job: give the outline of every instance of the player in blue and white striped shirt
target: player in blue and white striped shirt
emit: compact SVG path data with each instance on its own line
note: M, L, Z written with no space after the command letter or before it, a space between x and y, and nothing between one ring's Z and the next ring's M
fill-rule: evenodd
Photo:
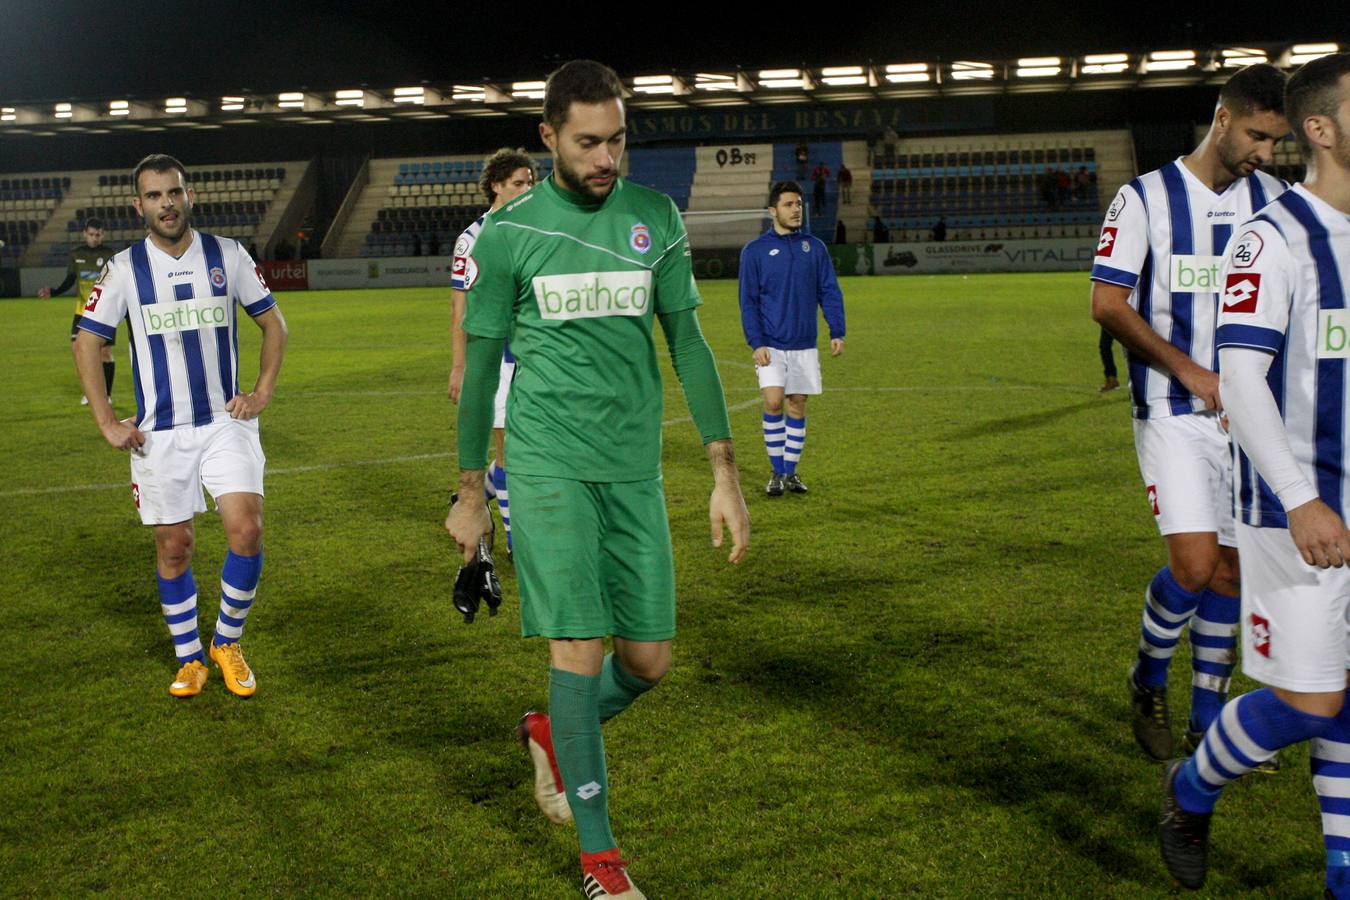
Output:
M1253 65L1232 76L1222 89L1209 133L1194 152L1133 180L1119 190L1106 216L1091 275L1093 317L1127 348L1136 450L1148 501L1168 548L1168 563L1152 579L1146 592L1137 662L1129 676L1134 735L1150 756L1169 759L1173 746L1166 695L1169 664L1182 630L1190 623L1193 670L1188 742L1195 742L1222 705L1234 663L1239 585L1231 500L1232 463L1228 438L1221 421L1214 333L1220 260L1235 226L1284 191L1284 184L1257 169L1272 160L1275 142L1289 129L1282 113L1285 75L1272 65Z
M245 619L252 605L262 566L262 506L264 457L259 440L257 417L270 401L282 359L288 331L260 270L236 241L194 231L190 226L194 194L181 163L169 156L151 155L133 171L134 204L144 220L149 236L112 257L92 291L80 321L75 350L76 362L96 422L112 447L131 451L132 493L143 523L155 526L160 601L180 666L169 693L180 698L199 694L208 676L197 631L197 588L190 568L194 542L193 515L206 510L202 487L214 496L230 544L221 579L221 605L209 654L221 669L228 690L240 696L252 696L257 683L239 648ZM128 323L137 417L119 421L101 388L100 351L124 318ZM237 341L238 306L264 331L259 376L251 393L239 391Z
M1222 788L1286 746L1311 738L1311 765L1322 810L1328 895L1350 899L1350 709L1344 704L1350 658L1350 533L1345 522L1350 493L1350 179L1350 53L1338 53L1308 63L1290 78L1285 104L1308 169L1307 178L1241 227L1225 259L1217 340L1222 364L1221 390L1241 457L1237 535L1243 561L1242 631L1244 672L1268 686L1227 702L1192 757L1168 766L1159 835L1164 862L1182 885L1197 889L1204 881L1210 816Z
M485 161L479 185L491 208L460 234L455 245L452 266L452 365L448 393L452 402L458 402L464 371L466 337L462 324L465 315L467 294L478 274L473 249L486 216L530 189L536 181L535 161L522 150L501 148ZM489 465L485 485L489 497L497 500L509 551L511 546L511 533L506 463L504 445L506 403L515 369L515 361L508 344L504 349L495 401L493 434L496 457Z

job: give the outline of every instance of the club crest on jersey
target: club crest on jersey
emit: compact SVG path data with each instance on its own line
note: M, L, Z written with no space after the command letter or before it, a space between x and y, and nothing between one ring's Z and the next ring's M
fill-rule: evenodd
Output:
M809 253L810 251L810 246L808 241L804 240L801 243L802 252Z
M1260 273L1231 273L1227 276L1223 298L1222 311L1228 313L1255 313L1257 309L1260 279Z
M1096 251L1096 256L1110 257L1113 250L1117 235L1117 227L1105 227L1102 231Z
M1127 199L1123 189L1116 196L1108 210L1107 217L1107 221L1116 221L1126 205Z
M1242 234L1234 246L1232 253L1233 268L1249 268L1254 264L1263 248L1263 240L1255 231L1249 231Z
M1160 511L1158 501L1158 494L1156 485L1151 484L1147 486L1147 497L1153 514L1156 516L1160 515Z
M645 224L639 223L633 226L631 230L630 241L630 246L636 251L642 254L646 254L651 248L651 239L648 227Z
M1268 658L1270 657L1271 631L1269 620L1254 613L1250 615L1251 623L1251 635L1253 648L1259 653Z
M218 289L225 287L225 276L222 268L218 267L212 267L209 272L211 285Z

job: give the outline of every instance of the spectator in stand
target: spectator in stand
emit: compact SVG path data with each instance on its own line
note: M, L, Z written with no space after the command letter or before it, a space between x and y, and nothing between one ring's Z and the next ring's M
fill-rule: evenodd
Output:
M795 152L795 156L798 172L798 179L803 181L806 177L809 155L809 150L807 145L804 141L800 141L797 146Z
M440 243L439 236L436 232L432 232L428 246L428 255L433 257L439 255L440 249Z
M880 216L874 216L874 220L872 232L874 244L890 243L890 232Z
M1054 210L1057 205L1057 180L1053 169L1047 166L1039 181L1039 191L1042 200L1049 209Z
M889 125L885 128L883 135L884 151L884 164L887 168L896 166L897 148L899 138L893 127Z
M846 232L846 228L842 219L838 219L836 225L834 239L834 243L838 245L842 245L847 243Z
M811 178L813 183L813 202L811 212L813 216L823 215L826 202L826 186L831 173L823 161L819 161L812 172Z
M945 217L940 217L938 221L931 229L931 239L935 242L944 242L947 238L947 226L945 221Z
M837 184L839 196L839 202L842 204L852 204L851 191L853 180L852 172L848 168L845 163L841 161L840 167L837 173Z
M1057 206L1066 206L1071 196L1072 184L1072 180L1068 172L1062 169L1056 169L1055 174L1055 181Z
M422 254L422 240L419 233L414 232L412 236L412 255L419 258Z
M1089 172L1086 166L1080 166L1075 177L1075 198L1081 201L1088 198L1090 194L1090 189L1092 180Z

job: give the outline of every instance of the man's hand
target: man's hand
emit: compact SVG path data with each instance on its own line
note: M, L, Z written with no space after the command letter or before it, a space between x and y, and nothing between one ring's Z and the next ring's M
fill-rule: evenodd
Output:
M446 529L459 548L466 563L472 562L476 555L479 539L488 533L493 527L484 501L483 486L484 470L462 470L457 501L453 504L445 522Z
M100 425L101 432L111 446L120 450L137 450L145 443L145 435L136 428L133 419L129 418L124 420L118 420L114 419L108 423Z
M840 338L838 339L831 339L830 343L831 355L833 357L837 357L841 355L844 349L844 340Z
M748 510L738 483L731 484L720 482L715 485L710 497L709 508L712 542L714 547L722 547L724 539L723 529L730 530L733 545L728 558L729 563L738 564L743 558L748 546L750 527Z
M42 299L47 299L51 297L52 293L50 287L41 287L37 293L37 296Z
M1219 389L1219 374L1195 364L1182 372L1177 372L1177 377L1189 391L1204 401L1207 410L1216 410L1223 409Z
M458 404L460 397L464 374L464 367L460 365L452 368L449 378L448 389L448 397L451 402Z
M712 544L719 548L723 546L723 528L731 532L733 546L727 561L738 564L745 555L749 539L749 516L739 484L739 475L735 463L734 452L730 438L711 442L706 447L714 477L714 488L710 497L709 510Z
M753 352L752 357L754 364L761 366L766 366L770 364L771 360L771 351L768 346L756 348Z
M259 391L255 391L247 394L238 394L226 403L226 408L235 419L245 420L255 418L265 409L270 400L270 396Z
M1343 566L1350 557L1350 531L1343 520L1328 506L1320 500L1314 499L1288 511L1288 518L1290 535L1307 565L1323 568Z

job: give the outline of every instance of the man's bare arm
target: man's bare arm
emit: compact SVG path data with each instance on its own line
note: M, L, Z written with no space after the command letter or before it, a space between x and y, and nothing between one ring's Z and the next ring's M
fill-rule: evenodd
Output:
M731 532L733 546L728 558L729 562L738 563L743 559L748 546L750 530L749 517L739 482L732 443L729 438L708 443L706 449L712 468L714 479L714 488L710 499L709 508L712 542L715 547L723 546L723 528Z
M1208 409L1221 409L1218 374L1201 366L1158 334L1129 304L1130 288L1094 281L1092 285L1091 306L1093 320L1104 327L1129 350L1177 377L1187 389L1204 401Z
M130 420L122 421L118 419L106 395L106 387L102 371L102 349L105 343L104 339L90 332L81 330L77 334L74 349L74 356L77 370L94 419L108 443L116 449L133 450L144 444L145 437Z

